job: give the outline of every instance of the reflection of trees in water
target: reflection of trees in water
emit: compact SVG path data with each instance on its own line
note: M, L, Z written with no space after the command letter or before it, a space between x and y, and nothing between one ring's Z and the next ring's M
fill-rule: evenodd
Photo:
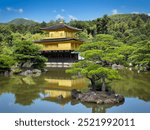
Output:
M85 103L78 101L80 100L71 100L71 104L74 105L79 104L80 103L84 105L85 107L90 108L92 109L92 113L106 113L107 109L113 107L114 106L118 106L123 104L124 102L117 104L114 105L102 104L89 103Z
M106 113L108 111L105 111L109 108L113 107L114 106L118 106L124 104L122 103L114 105L99 105L95 104L94 106L94 104L88 105L85 106L92 107L92 113Z
M32 101L38 98L39 98L39 94L34 92L35 93L26 93L22 92L24 93L15 94L16 99L15 103L21 104L22 105L26 105L24 106L32 104L34 102Z
M82 79L72 80L70 75L66 74L65 75L65 70L61 69L60 71L59 68L56 72L56 70L51 70L47 73L43 74L42 75L38 77L24 76L18 76L6 77L2 79L1 77L0 80L4 81L2 82L0 82L0 90L0 94L5 93L12 93L14 94L16 99L15 102L16 103L23 105L29 105L33 103L33 99L34 100L38 98L45 100L47 100L51 102L55 102L59 104L63 105L69 102L71 97L71 90L74 88L81 89L79 88L84 88L84 84L86 81L82 82L84 81ZM43 93L43 94L47 92L50 93L49 97L44 98L44 99L40 97L40 94ZM59 100L58 97L59 96L63 95L63 99Z
M65 70L67 69L63 68L49 68L48 72L42 75L45 77L52 79L71 79L71 74L69 74L65 73Z
M27 76L28 77L20 76L4 77L0 77L0 94L5 93L12 93L15 95L16 99L15 103L17 103L23 105L31 105L35 99L41 98L40 99L48 101L57 103L61 105L63 105L67 104L71 100L70 96L64 96L71 92L71 89L74 88L80 89L85 87L84 83L80 84L80 80L76 81L74 80L73 86L63 86L62 83L68 83L68 80L71 80L71 77L67 74L65 74L65 70L55 69L56 70L51 70L47 73L41 75L41 76L37 77L33 77ZM150 101L150 73L142 73L138 74L131 71L124 70L120 72L123 76L123 79L119 81L114 81L112 84L112 89L116 92L125 96L133 97L137 97L146 101ZM81 103L87 107L92 108L93 113L94 112L105 112L107 108L113 107L110 105L105 105L89 104ZM46 94L46 90L50 92L49 96L45 97L39 97L40 93L45 94ZM58 99L58 95L62 95L64 99ZM44 79L53 79L48 81ZM71 101L74 105L75 101ZM76 102L79 103L77 100Z
M47 83L43 81L45 80L37 77L38 78L36 78L28 76L25 77L21 76L13 76L4 80L6 81L2 83L2 87L0 87L0 93L12 93L14 94L16 99L15 102L16 103L23 105L28 105L32 104L35 99L39 98L39 93L43 91L43 88L46 84Z
M112 84L111 82L112 88L115 92L123 95L129 97L138 97L138 98L143 100L146 101L150 101L150 74L149 72L141 73L138 74L138 73L131 71L127 71L128 70L124 71L121 71L121 72L123 79L118 81L114 81Z

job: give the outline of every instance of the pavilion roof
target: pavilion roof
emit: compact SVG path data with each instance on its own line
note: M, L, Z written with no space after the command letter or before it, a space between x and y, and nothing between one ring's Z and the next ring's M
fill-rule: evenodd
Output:
M36 43L41 43L52 42L56 42L69 41L75 41L84 42L82 40L73 38L55 38L51 39L45 39L34 41Z
M60 23L49 27L41 28L41 30L50 31L64 30L65 29L72 31L81 31L82 29L77 28L67 25L63 23Z

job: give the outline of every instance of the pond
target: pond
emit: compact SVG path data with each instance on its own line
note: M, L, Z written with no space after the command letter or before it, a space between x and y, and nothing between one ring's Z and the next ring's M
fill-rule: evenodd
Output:
M89 103L82 103L76 100L71 99L71 90L74 89L84 91L88 90L89 82L86 78L81 78L75 79L71 78L71 75L65 73L65 69L59 68L55 69L51 69L47 72L38 77L34 77L26 76L28 77L20 76L14 76L6 77L0 76L0 113L19 112L25 112L29 113L35 112L46 113L44 112L53 113L103 113L108 112L106 113L135 112L141 112L143 113L150 112L150 72L140 73L132 72L134 71L124 70L120 71L121 75L122 75L122 79L117 81L113 81L110 85L116 93L121 94L125 96L125 101L124 103L112 106L110 105L100 105ZM59 99L60 95L62 95L64 99Z

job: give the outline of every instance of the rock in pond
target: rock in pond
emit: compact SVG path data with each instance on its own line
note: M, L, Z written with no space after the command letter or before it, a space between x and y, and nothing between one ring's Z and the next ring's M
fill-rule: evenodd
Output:
M31 75L32 73L32 71L31 70L27 70L22 72L21 71L20 75L27 76L27 75Z
M31 75L29 76L35 76L36 77L41 75L41 70L37 69L32 69L34 70L27 70L20 73L20 75L27 76Z
M63 99L63 97L64 96L60 95L56 98L59 100Z
M89 91L84 93L80 93L82 92L76 90L72 90L72 96L73 98L81 101L82 102L86 102L100 104L116 104L122 102L124 102L124 97L121 95L115 94L111 92L95 91Z
M124 68L124 66L122 65L113 64L112 67L112 69L116 69L119 70Z
M1 73L0 71L0 75L7 77L12 75L12 72L10 71L2 71Z

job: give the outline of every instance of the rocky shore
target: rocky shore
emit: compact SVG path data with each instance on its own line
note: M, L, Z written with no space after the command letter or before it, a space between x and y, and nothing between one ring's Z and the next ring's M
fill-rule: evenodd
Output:
M0 75L6 76L10 76L14 74L16 75L27 76L32 76L36 77L41 75L43 71L44 72L45 72L49 71L46 69L42 70L36 69L27 69L25 70L18 70L20 71L13 70L0 72Z
M123 102L124 102L125 99L124 98L122 95L119 95L111 92L95 91L91 91L91 90L87 92L83 93L81 93L81 92L74 89L73 91L72 89L72 98L79 100L82 102L94 103L99 104L117 104Z

